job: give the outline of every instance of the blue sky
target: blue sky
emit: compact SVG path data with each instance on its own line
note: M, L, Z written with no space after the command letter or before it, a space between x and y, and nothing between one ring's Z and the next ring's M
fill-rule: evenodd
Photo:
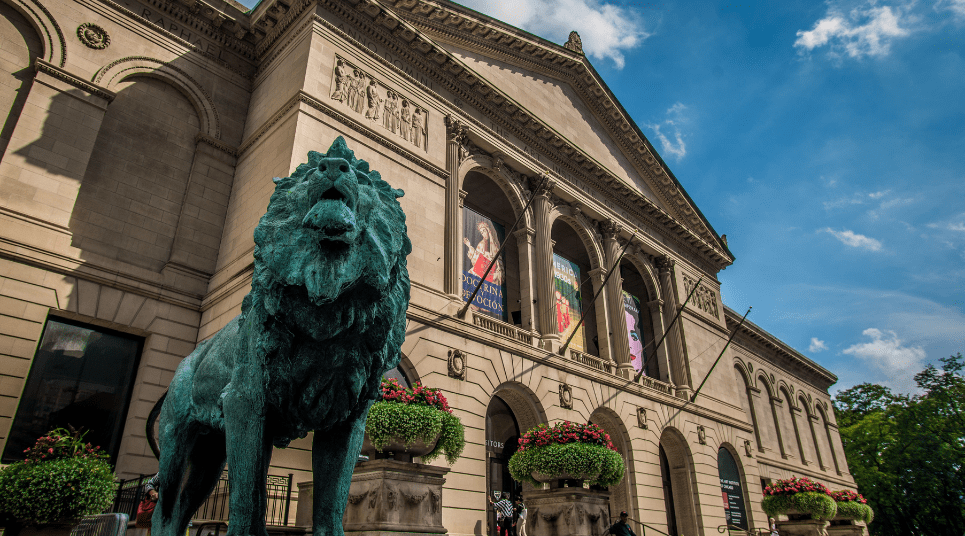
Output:
M833 391L864 382L879 382L906 393L914 390L912 376L926 365L965 348L965 0L814 2L660 2L575 0L463 0L462 4L558 43L564 43L570 30L577 30L592 63L717 231L726 235L737 261L720 274L724 303L742 313L752 304L750 319L839 376Z

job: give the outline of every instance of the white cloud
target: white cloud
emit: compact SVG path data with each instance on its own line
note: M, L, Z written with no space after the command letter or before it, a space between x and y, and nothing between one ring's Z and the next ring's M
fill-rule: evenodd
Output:
M868 328L861 333L865 336L871 338L870 342L853 345L843 351L844 354L853 355L873 367L884 373L889 380L890 386L900 391L907 392L915 390L913 376L923 368L926 354L922 346L903 346L903 342L894 331L883 331L876 328Z
M829 8L825 17L817 22L812 30L807 31L801 30L797 32L798 38L794 44L802 54L827 45L830 56L840 57L842 52L853 58L860 58L866 56L886 56L890 51L890 45L894 39L909 35L910 31L905 24L908 20L908 15L902 6L878 6L872 1L862 7L856 8L845 14L833 6Z
M812 337L810 343L808 350L812 353L816 353L828 349L825 342L815 337Z
M938 11L946 10L950 11L960 18L965 18L965 0L939 0L935 5L935 9Z
M872 199L878 199L885 196L886 195L891 191L889 190L884 190L886 191L881 191L869 193L868 196Z
M511 2L494 2L490 0L461 0L461 4L509 24L523 29L560 44L567 42L570 31L576 30L580 35L584 52L591 58L612 60L617 69L623 69L625 62L624 53L640 45L650 34L645 30L643 20L636 11L600 0L518 0Z
M684 113L687 107L678 101L666 111L667 118L662 123L646 124L645 126L653 131L655 136L661 143L662 153L673 155L678 162L686 155L686 145L683 139L683 135L680 129L681 125L688 122L688 119ZM673 140L667 137L669 133ZM666 127L666 134L662 129Z
M871 251L878 251L882 249L882 243L875 239L859 234L847 229L840 231L836 231L830 228L820 229L820 232L826 232L831 234L845 245L858 248L865 249Z

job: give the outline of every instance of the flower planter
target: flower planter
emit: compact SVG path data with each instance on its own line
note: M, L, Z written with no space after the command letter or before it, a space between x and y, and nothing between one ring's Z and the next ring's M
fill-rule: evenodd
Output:
M389 443L380 449L376 448L372 443L368 434L365 433L361 454L374 458L378 457L380 454L385 455L390 453L397 454L404 453L414 457L420 457L426 455L434 449L439 439L439 435L436 435L435 439L428 443L421 439L417 439L412 443L407 446L403 439L397 436L392 436Z
M535 485L562 480L573 480L606 486L616 485L622 479L625 468L623 460L613 447L608 435L598 426L562 422L550 428L545 425L536 426L521 437L520 447L509 461L509 472L515 480L529 482Z
M547 483L559 480L564 480L591 481L595 480L599 477L599 473L583 473L575 475L569 473L547 474L541 473L537 471L532 471L530 474L533 480L542 483Z

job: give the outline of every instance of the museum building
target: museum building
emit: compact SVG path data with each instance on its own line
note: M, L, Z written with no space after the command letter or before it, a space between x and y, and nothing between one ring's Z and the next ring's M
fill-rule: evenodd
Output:
M827 392L837 377L721 303L718 276L735 258L589 62L575 33L561 46L445 0L265 0L250 12L232 0L0 0L0 100L7 113L0 136L0 446L8 464L40 435L55 426L74 425L111 454L120 478L154 473L158 467L144 436L145 420L184 357L239 313L253 274L253 231L274 188L271 178L288 176L312 149L324 152L338 135L405 197L400 198L413 247L407 263L412 285L403 357L395 376L442 389L465 426L467 447L445 479L442 522L451 534L493 534L487 496L496 491L518 491L505 468L520 433L539 423L594 422L606 429L627 465L626 477L611 490L610 508L673 535L714 534L725 522L760 529L768 522L760 507L761 487L773 479L807 475L835 489L854 489ZM270 473L311 481L311 440L307 437L275 452ZM715 368L715 361L731 334L735 337ZM478 285L479 291L465 312L464 303Z

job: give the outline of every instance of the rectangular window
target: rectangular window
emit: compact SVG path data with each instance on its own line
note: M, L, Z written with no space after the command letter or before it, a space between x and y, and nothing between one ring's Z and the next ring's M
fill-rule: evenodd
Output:
M57 318L49 318L33 361L2 457L3 464L22 460L24 450L32 446L38 438L55 428L70 428L88 432L84 439L111 455L112 462L116 459L142 346L142 339L127 334Z

